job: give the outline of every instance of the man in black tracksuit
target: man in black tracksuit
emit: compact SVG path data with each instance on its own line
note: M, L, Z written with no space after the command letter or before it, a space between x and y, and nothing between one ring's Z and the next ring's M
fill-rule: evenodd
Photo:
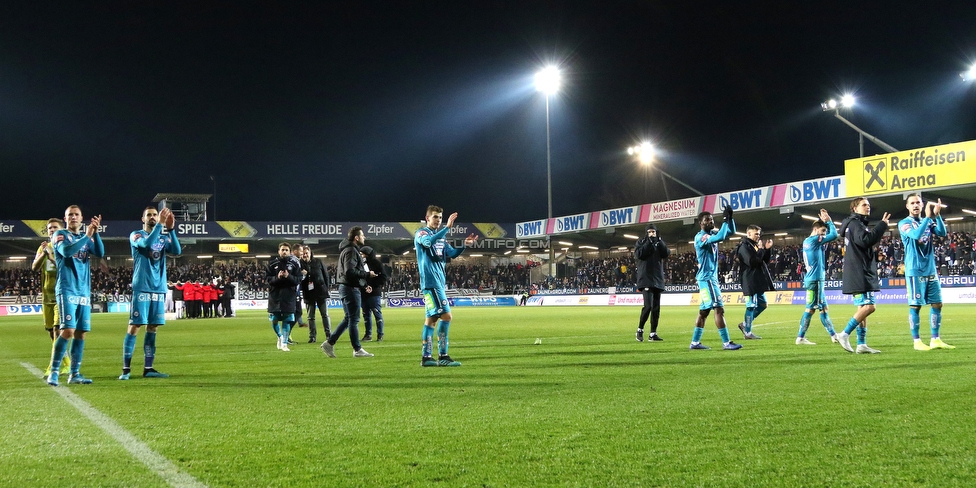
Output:
M382 341L384 334L384 322L382 313L381 300L382 290L388 281L388 276L383 265L377 257L374 249L368 246L363 246L360 251L364 258L368 270L375 272L376 276L367 278L367 284L371 290L363 293L363 316L365 327L365 334L362 341L372 341L372 323L375 316L377 335L376 341Z
M651 331L647 341L664 341L657 334L660 314L661 294L665 287L664 270L664 260L668 258L670 252L664 241L658 236L655 224L651 223L646 226L646 236L638 240L635 246L634 253L637 264L637 286L643 294L643 306L641 310L636 336L636 341L643 342L644 327L650 315L651 321Z
M291 328L295 322L295 317L297 290L301 277L301 269L295 260L291 259L291 246L283 241L278 248L278 255L270 260L266 273L266 281L269 287L268 310L274 331L278 337L277 348L285 352L290 351L288 344Z
M741 273L740 277L743 295L746 299L746 307L744 321L738 325L743 334L745 339L762 339L752 332L753 321L766 309L767 305L764 293L775 289L768 267L771 257L772 240L768 240L764 243L761 239L761 227L753 224L747 227L747 236L742 239L736 250L736 257L741 267Z
M880 290L880 282L877 271L877 251L874 247L879 243L888 229L889 213L885 212L880 222L872 229L868 229L868 219L871 209L868 199L864 197L858 197L851 202L852 214L843 221L838 234L844 238L845 248L843 267L843 293L853 295L853 302L859 308L849 321L843 332L837 334L838 343L847 351L862 354L873 354L881 352L866 345L866 318L875 311L875 292ZM857 349L851 348L849 335L857 328Z
M309 329L309 343L317 342L317 331L315 313L317 308L323 321L325 338L328 339L331 334L331 320L328 312L327 303L329 298L328 277L326 270L320 259L313 257L310 248L305 246L302 257L303 269L306 273L302 282L301 289L307 309Z

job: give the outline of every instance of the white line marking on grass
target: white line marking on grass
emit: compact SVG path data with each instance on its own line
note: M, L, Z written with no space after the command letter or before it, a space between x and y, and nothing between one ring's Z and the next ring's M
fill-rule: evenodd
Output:
M130 433L112 419L99 411L64 386L51 388L59 394L70 404L100 428L118 441L126 451L162 478L170 485L177 488L192 487L199 487L206 488L206 486L191 475L180 471L175 465L163 456L153 451L150 447ZM22 362L21 365L37 378L43 378L43 372L38 369L31 364Z

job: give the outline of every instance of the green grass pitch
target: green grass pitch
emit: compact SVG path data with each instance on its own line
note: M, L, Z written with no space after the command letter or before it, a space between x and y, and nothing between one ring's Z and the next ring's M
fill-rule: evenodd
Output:
M582 486L973 486L976 482L976 426L973 393L976 388L976 305L945 305L942 336L955 350L915 352L907 328L907 306L881 305L869 321L868 344L883 351L880 355L853 355L830 343L816 316L807 335L817 346L794 346L800 306L771 306L756 322L761 341L741 341L742 306L727 309L732 338L746 347L724 352L710 316L703 341L711 351L688 351L696 308L664 307L659 332L666 342L638 343L634 338L639 307L456 308L451 330L451 355L464 364L459 368L420 368L421 310L386 310L386 341L364 344L374 358L353 358L347 335L336 346L338 358L329 359L307 340L307 329L295 329L292 353L279 352L265 314L251 311L236 318L169 322L159 333L156 366L171 378L118 381L126 314L95 314L82 370L95 384L64 386L185 472L208 486ZM0 317L0 486L166 486L166 482L22 365L27 362L43 370L51 347L39 317ZM836 327L843 328L854 307L836 306L830 311ZM134 372L141 369L142 333L133 360ZM342 311L332 311L336 324Z

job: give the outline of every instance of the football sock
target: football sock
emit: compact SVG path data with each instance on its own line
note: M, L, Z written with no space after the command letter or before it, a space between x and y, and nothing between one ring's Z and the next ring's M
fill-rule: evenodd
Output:
M862 321L857 327L857 341L858 345L866 344L866 330L867 330L866 326Z
M850 335L859 324L859 322L856 318L852 317L847 324L843 332L849 335Z
M798 337L804 337L809 327L812 315L812 312L805 311L801 318L799 326Z
M68 340L60 336L55 339L52 354L52 360L50 366L51 370L53 371L57 369L65 356L65 353L68 348Z
M422 353L423 357L432 357L432 345L434 333L434 327L424 324L422 334Z
M153 367L153 363L156 349L156 333L147 331L144 337L145 370Z
M728 329L726 326L725 328L723 328L719 329L719 333L721 337L723 344L725 343L729 343L730 341Z
M750 333L752 329L752 324L754 319L757 314L757 309L754 307L747 307L744 316L744 321L743 325L746 333Z
M913 307L909 307L909 321L910 329L913 339L917 340L920 339L919 331L920 327L920 315L919 310Z
M127 333L124 338L123 345L123 369L129 370L131 366L131 360L137 340L137 336L132 334Z
M704 332L704 328L702 327L695 327L693 332L692 343L699 343L702 337Z
M931 337L936 338L940 337L941 317L942 319L941 309L937 309L933 307L930 312L930 317Z
M290 337L291 329L295 322L284 322L281 327L281 334L282 340L285 345L290 341Z
M767 305L764 301L760 301L753 315L753 320L761 315L767 307Z
M281 331L281 329L277 320L272 320L272 327L276 335L276 336L280 337L282 336Z
M829 317L827 312L821 312L820 317L821 322L827 331L830 336L835 336L835 331L832 322Z
M448 355L448 349L449 343L448 338L450 322L448 321L439 320L437 329L438 343L438 350L440 356Z
M75 338L72 343L70 348L71 364L70 374L77 374L80 370L80 366L83 358L84 346L85 340Z
M718 330L718 334L722 339L722 344L727 344L732 341L729 338L729 328L727 327L722 327L722 328Z

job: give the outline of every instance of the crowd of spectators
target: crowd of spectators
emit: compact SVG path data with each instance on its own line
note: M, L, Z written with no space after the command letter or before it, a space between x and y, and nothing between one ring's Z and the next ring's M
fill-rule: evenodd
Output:
M568 259L560 263L560 278L546 277L530 286L545 290L569 288L583 289L634 286L636 264L631 253L623 253L618 257ZM503 294L517 293L529 286L531 269L540 265L530 262L526 264L510 264L495 266L465 263L448 264L446 270L447 288L475 289ZM185 260L167 270L171 282L207 282L219 277L239 284L239 290L263 290L265 286L265 263L249 261L226 263L191 263ZM966 232L951 232L947 237L935 239L938 274L945 275L974 275L974 235ZM110 260L99 260L98 265L92 267L92 290L96 297L119 297L130 294L132 269L130 265L113 266ZM40 292L40 275L27 268L0 269L0 296L37 296ZM804 272L800 247L796 245L774 246L770 270L776 280L802 280ZM904 250L899 236L885 236L879 245L879 274L882 278L904 276ZM670 284L696 284L697 260L694 251L681 253L673 253L665 262L666 281ZM388 290L419 290L419 274L415 260L391 261ZM720 280L726 283L738 282L738 268L735 264L735 245L728 243L718 256ZM826 271L828 280L842 279L843 256L841 243L835 242L826 246ZM327 271L334 289L336 268L335 264L327 264Z

